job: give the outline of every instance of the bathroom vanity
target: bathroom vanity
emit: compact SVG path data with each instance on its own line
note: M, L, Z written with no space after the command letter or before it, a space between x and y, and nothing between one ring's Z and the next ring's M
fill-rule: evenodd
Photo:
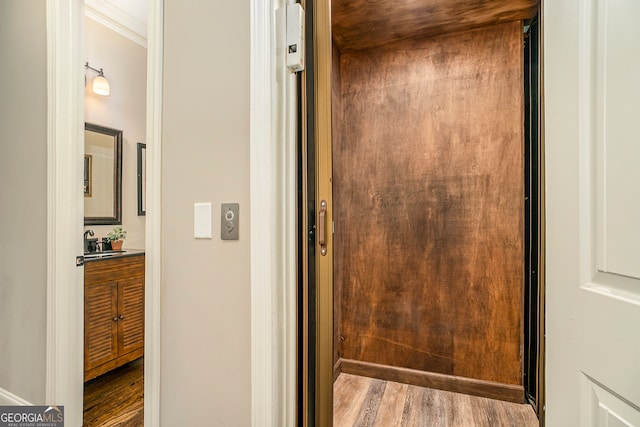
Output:
M87 381L144 355L144 306L145 258L144 251L129 250L116 255L87 259L85 264L84 283L85 293L84 302L84 380Z

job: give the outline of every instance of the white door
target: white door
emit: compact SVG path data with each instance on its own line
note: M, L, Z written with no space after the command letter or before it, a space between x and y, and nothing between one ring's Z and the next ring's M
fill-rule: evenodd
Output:
M640 27L636 19L640 16L640 0L556 0L544 2L545 143L546 155L546 258L547 300L546 312L547 360L546 417L548 426L640 426L640 132Z

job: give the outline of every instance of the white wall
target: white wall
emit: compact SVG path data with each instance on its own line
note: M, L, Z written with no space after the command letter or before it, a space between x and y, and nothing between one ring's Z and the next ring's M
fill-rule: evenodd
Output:
M248 426L251 422L251 352L249 189L250 14L248 1L214 2L199 2L197 6L181 0L165 0L164 41L162 208L161 421L166 426ZM220 241L220 204L224 202L240 202L240 241ZM197 240L193 239L193 206L195 202L213 202L213 240Z
M117 129L123 130L122 219L122 224L127 233L124 248L144 249L145 233L145 216L137 216L137 142L146 143L145 133L146 128L146 49L90 18L85 18L85 43L86 59L93 68L102 68L110 84L111 94L107 97L97 95L90 90L93 79L97 74L91 70L87 72L87 84L85 92L85 120L90 123ZM95 231L96 237L104 237L114 226L86 226Z
M0 180L2 187L0 194L0 297L0 388L32 403L45 404L45 386L46 309L47 271L47 88L46 7L45 0L2 0L0 4L0 102ZM6 403L0 396L0 404Z

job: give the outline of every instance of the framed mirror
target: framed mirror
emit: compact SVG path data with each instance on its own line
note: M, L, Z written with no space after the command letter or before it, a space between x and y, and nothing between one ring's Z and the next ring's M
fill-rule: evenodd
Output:
M107 225L122 224L122 131L93 124L85 123L85 150L84 193L85 225Z

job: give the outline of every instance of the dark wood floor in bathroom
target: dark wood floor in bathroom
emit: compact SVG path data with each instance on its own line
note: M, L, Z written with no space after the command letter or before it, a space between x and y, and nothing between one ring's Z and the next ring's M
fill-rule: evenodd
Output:
M416 427L420 426L439 427L539 427L539 422L531 406L438 390L341 373L334 384L334 427Z
M143 357L85 383L84 392L84 416L83 427L142 427L144 423L143 409L144 405Z

